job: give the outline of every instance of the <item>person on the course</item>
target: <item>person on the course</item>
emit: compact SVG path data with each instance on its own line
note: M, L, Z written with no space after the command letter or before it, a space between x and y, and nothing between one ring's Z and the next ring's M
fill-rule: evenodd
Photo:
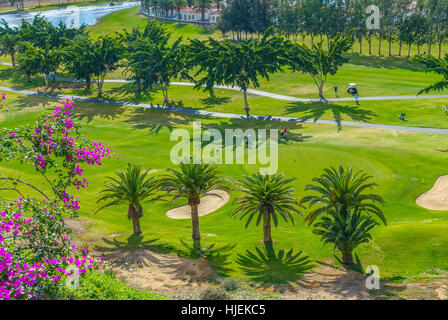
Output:
M335 96L338 97L338 87L336 86L334 86Z
M399 117L401 121L402 119L404 122L406 114L404 113L400 113Z
M283 131L281 134L281 136L285 137L286 139L287 135L287 130L285 127Z

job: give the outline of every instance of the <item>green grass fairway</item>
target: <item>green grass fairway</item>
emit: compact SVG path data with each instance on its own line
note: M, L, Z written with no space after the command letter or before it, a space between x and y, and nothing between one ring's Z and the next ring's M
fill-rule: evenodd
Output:
M249 95L249 102L252 114L261 115L296 117L342 121L350 121L409 126L418 126L442 128L448 128L448 117L444 111L444 106L448 103L447 99L425 99L362 101L358 107L353 101L323 103L319 102L306 103L285 101L254 95ZM412 95L420 87L428 85L433 79L421 72L403 69L369 68L361 67L357 77L364 80L360 87L361 95ZM221 89L216 91L217 99L209 100L207 93L195 90L189 86L173 86L169 88L170 105L202 110L244 114L244 105L242 93L238 91ZM277 74L272 77L273 82L264 82L259 89L282 94L294 94L299 95L298 91L307 88L309 93L302 95L315 97L312 84L305 76L286 74ZM136 99L132 87L128 84L116 84L106 83L104 87L104 98L126 101L150 102L156 104L163 104L162 92L156 88L149 94ZM37 74L30 84L26 83L24 74L7 66L0 66L0 75L1 85L22 89L45 90L43 78ZM50 92L96 97L97 93L94 85L90 91L85 90L83 84L78 84L59 82ZM399 120L398 115L403 112L407 113L406 121ZM341 71L340 79L347 78L349 71ZM376 77L376 81L368 82L369 72ZM355 66L348 64L347 69L355 70ZM340 92L340 97L347 97L346 92ZM390 87L383 86L384 82L390 82ZM334 93L328 93L327 97L334 97ZM383 81L380 77L381 73L385 74ZM286 78L284 82L280 82L282 76ZM332 91L331 87L327 85L327 91ZM278 87L274 87L273 83L279 83Z
M127 241L132 229L131 223L126 219L126 207L110 208L96 215L92 214L98 207L95 201L105 177L112 174L116 169L125 167L128 162L140 163L147 168L162 170L168 166L173 167L169 159L170 148L176 143L169 140L170 132L176 128L192 129L192 120L201 119L204 128L278 128L289 127L292 144L282 142L279 147L279 171L298 178L294 183L297 198L304 196L304 187L326 167L350 164L371 174L380 186L376 191L386 199L384 210L389 226L380 226L373 233L374 241L367 246L362 246L357 252L364 266L372 264L379 266L382 276L413 276L423 272L435 273L439 269L448 270L448 212L426 210L416 205L415 200L420 194L430 189L436 178L447 173L447 154L448 144L444 135L404 133L392 131L343 127L340 132L336 126L320 125L281 124L256 121L199 118L178 114L127 107L86 103L75 103L75 116L82 124L82 133L117 150L119 157L104 162L103 166L89 169L86 174L90 182L89 190L81 193L81 218L90 221L88 233L81 236L83 241L114 233L125 233L111 243L97 242L100 247L131 246ZM235 244L234 250L216 250L212 260L218 270L225 274L245 278L249 277L236 262L237 255L249 250L253 252L262 238L262 230L252 225L245 231L243 222L228 216L232 206L231 202L214 213L200 218L203 246L214 244L216 249ZM145 205L142 226L144 238L140 246L172 254L188 251L181 241L190 245L191 221L169 219L165 215L166 210L185 203L178 201L173 203L153 203ZM312 235L311 228L302 223L302 217L297 216L295 226L280 223L279 228L272 230L275 250L293 248L295 252L302 251L316 260L334 262L332 246L322 245L318 237ZM9 112L0 116L2 127L14 127L33 122L45 105L55 105L52 99L8 94ZM219 165L230 186L235 186L235 180L242 175L258 171L257 165ZM1 174L18 175L35 183L40 183L30 168L24 169L15 163L2 163ZM281 265L276 267L277 274L288 274L288 266ZM232 200L239 194L235 189L231 194Z

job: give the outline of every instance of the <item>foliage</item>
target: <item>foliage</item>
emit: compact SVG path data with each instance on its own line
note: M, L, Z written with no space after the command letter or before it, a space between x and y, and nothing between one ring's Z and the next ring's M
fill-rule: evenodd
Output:
M239 284L237 280L233 278L225 278L220 282L220 286L226 290L227 291L234 291L238 289Z
M343 37L339 35L329 41L329 49L325 50L321 41L310 48L308 46L299 44L288 43L288 50L287 54L288 60L288 65L290 70L309 74L313 79L319 91L319 97L323 100L325 100L323 93L323 87L327 79L328 75L334 75L342 65L348 62L349 58L343 55L351 48L353 41L351 33L350 33Z
M224 289L219 286L207 286L200 294L200 299L203 300L225 300L229 299L229 295Z
M199 226L198 205L200 204L200 198L208 194L218 196L209 192L215 189L228 190L229 188L223 184L223 181L220 176L220 172L212 165L205 163L196 164L191 158L187 163L179 163L179 169L174 169L168 168L167 171L169 173L163 176L161 185L162 189L166 191L168 196L171 196L173 201L180 198L186 199L191 208L192 226L192 238L195 244L195 249L199 249L200 245L199 240L201 239L200 235Z
M438 81L435 83L419 91L418 94L431 92L432 91L440 91L448 87L448 54L442 59L438 59L430 55L418 56L414 57L414 60L424 65L426 69L426 72L430 72L438 74L442 76L442 80Z
M317 207L309 212L304 221L311 225L319 215L326 215L336 210L347 216L355 209L366 212L368 214L374 214L386 225L386 219L381 209L375 203L383 205L384 201L382 197L378 195L364 192L379 185L369 181L372 177L362 171L354 173L351 166L347 168L340 166L337 169L333 167L324 169L324 174L312 180L318 184L308 184L305 188L306 191L314 191L319 195L311 195L303 197L300 202L301 205L308 203L310 208L317 204Z
M127 71L131 74L133 82L137 84L138 94L143 90L151 89L156 85L160 85L164 98L164 102L168 104L168 87L172 78L180 77L181 78L189 78L188 73L185 67L186 54L184 46L181 45L181 38L177 39L172 45L168 45L168 41L170 37L159 23L154 21L150 21L144 30L134 29L131 33L125 32L121 37L125 40L127 52L126 61L126 65Z
M71 193L70 189L82 189L88 187L87 177L82 177L85 166L102 164L102 159L109 156L111 150L99 142L91 142L79 133L79 126L70 118L73 107L70 101L61 101L62 106L57 106L53 112L45 113L32 125L11 129L4 128L0 133L0 161L13 161L21 166L31 166L42 179L42 185L35 186L19 177L0 175L0 191L7 195L2 204L0 211L0 298L5 299L24 299L37 298L49 293L66 272L66 267L70 264L76 263L77 272L82 272L97 265L97 261L94 257L76 253L69 236L71 231L64 222L66 216L75 218L79 209L79 200ZM13 193L18 195L17 200L8 200Z
M286 222L290 221L294 225L293 213L301 214L296 208L297 202L293 195L293 188L290 183L295 179L291 178L285 178L285 174L281 173L276 175L261 175L260 173L245 177L239 181L240 190L245 194L232 202L238 206L232 212L232 216L240 215L240 220L247 216L246 229L255 217L257 227L263 220L264 243L268 245L272 245L271 228L271 218L276 228L278 225L278 215Z
M118 280L115 274L111 272L97 273L99 272L87 272L81 279L79 288L73 289L62 288L58 294L59 299L93 300L162 300L167 299L162 295L156 294L146 291L136 289L128 286L124 283Z
M330 210L328 215L322 217L320 221L316 222L314 226L313 234L319 235L324 243L332 243L335 250L339 250L342 254L342 262L347 265L354 264L352 256L352 251L358 246L362 244L367 243L372 239L370 232L375 226L380 225L374 219L357 208L354 209L347 215L341 204L337 208Z
M152 202L159 198L155 196L159 183L156 177L148 177L150 170L142 170L141 165L136 165L128 164L126 171L124 172L118 169L116 174L117 178L111 177L106 178L111 182L106 182L105 187L101 192L97 202L106 201L110 201L97 210L98 211L110 206L116 206L124 203L128 205L128 218L133 220L133 233L134 235L142 233L139 221L143 215L143 209L142 204Z
M247 90L251 84L255 87L259 87L259 79L262 78L269 80L269 74L281 70L281 67L284 63L283 55L284 39L278 36L272 36L273 30L272 27L265 32L260 40L252 39L234 43L228 39L221 42L219 58L221 66L220 70L223 83L233 87L237 85L244 94L245 108L247 115L249 111L249 106L247 100Z

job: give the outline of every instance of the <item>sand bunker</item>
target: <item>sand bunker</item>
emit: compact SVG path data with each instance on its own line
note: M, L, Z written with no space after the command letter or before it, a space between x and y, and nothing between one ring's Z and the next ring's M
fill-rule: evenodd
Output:
M211 213L215 211L225 205L230 199L230 195L226 191L220 190L213 190L205 196L201 198L201 201L198 207L199 216L203 216ZM185 205L180 207L174 208L166 212L166 214L169 218L178 219L191 219L191 210L189 205Z
M420 206L432 210L448 210L448 175L443 175L438 178L434 184L434 186L428 191L424 193L416 199L416 203Z

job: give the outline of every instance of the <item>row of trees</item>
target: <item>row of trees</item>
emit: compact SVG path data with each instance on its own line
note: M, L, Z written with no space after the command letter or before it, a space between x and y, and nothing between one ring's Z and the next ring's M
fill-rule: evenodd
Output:
M382 54L383 46L382 41L388 41L388 55L392 56L392 46L394 42L398 43L398 55L402 56L402 47L407 44L409 57L411 45L416 44L419 55L423 45L427 45L427 53L431 54L434 45L438 46L438 54L440 59L442 45L448 40L448 0L420 0L415 8L411 6L410 1L406 0L379 0L374 3L380 8L380 28L369 30L366 26L366 21L371 13L366 13L366 8L373 3L367 0L336 0L332 1L310 0L229 0L223 9L217 26L223 33L232 32L234 38L241 39L243 34L261 33L274 24L285 36L296 38L300 35L304 40L306 36L311 37L311 45L316 37L331 39L338 33L345 34L353 29L353 38L359 42L359 48L361 55L363 51L363 40L368 42L368 52L372 55L372 40L376 39L378 43L378 55Z
M329 50L325 50L321 42L311 48L288 40L283 35L275 35L272 27L266 30L260 39L251 39L235 42L228 40L218 41L210 38L204 42L193 38L186 44L180 38L170 43L170 36L159 22L153 20L148 22L145 28L135 28L130 31L117 32L115 36L105 36L97 38L91 38L84 28L76 29L68 29L61 23L57 28L38 16L32 23L23 22L21 28L11 28L4 22L0 32L0 54L9 54L14 66L16 61L27 76L27 80L31 82L31 75L38 73L42 74L48 87L50 74L62 69L77 79L85 79L88 90L93 80L97 86L98 96L102 97L104 80L107 74L122 66L134 85L137 96L157 86L162 90L165 104L169 102L168 89L170 83L174 78L186 79L195 83L195 88L207 90L214 99L214 85L238 86L243 93L246 113L250 111L246 92L250 86L258 87L260 78L269 79L269 75L286 67L293 71L309 74L313 79L319 91L319 96L323 99L323 87L328 75L335 74L340 66L349 61L343 54L349 50L352 44L351 33L343 37L337 36L329 41Z
M309 212L304 220L310 225L314 225L313 233L320 236L325 243L333 243L335 250L341 251L343 264L354 264L352 252L360 244L368 242L371 238L370 231L379 224L373 216L377 217L386 225L386 219L379 205L383 205L384 201L380 195L367 193L366 190L377 186L368 175L362 172L353 172L352 168L340 167L326 169L320 177L313 179L315 183L306 186L306 191L314 191L313 195L306 196L299 202L294 198L293 178L288 178L282 173L274 175L264 175L256 174L245 176L238 181L238 189L243 194L232 202L236 206L230 215L234 217L247 218L246 228L254 221L257 226L262 225L264 237L263 241L266 246L272 246L271 225L277 227L280 219L294 224L294 215L301 214L299 208L308 204ZM142 203L150 203L164 197L175 199L185 199L190 207L192 223L192 238L195 249L200 251L200 238L198 207L203 196L216 189L229 190L219 172L210 164L195 164L191 160L190 163L180 163L178 169L167 169L167 174L157 177L149 175L149 170L143 170L140 165L129 164L125 172L118 170L116 177L110 177L97 202L108 201L99 210L109 206L124 204L128 205L128 218L132 220L134 234L141 234L140 220L143 215Z

